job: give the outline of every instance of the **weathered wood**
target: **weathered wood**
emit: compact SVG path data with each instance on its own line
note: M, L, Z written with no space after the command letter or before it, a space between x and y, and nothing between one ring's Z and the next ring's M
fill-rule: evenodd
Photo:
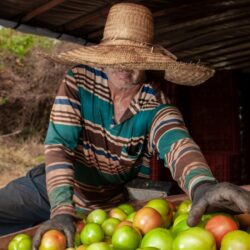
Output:
M22 18L21 19L22 22L27 22L31 20L31 19L48 11L54 7L64 2L66 0L52 0L48 2L47 3L40 6L34 10L30 12Z
M245 57L242 58L242 57L239 58L230 60L230 61L223 60L223 61L217 63L213 63L212 66L213 68L218 69L224 69L226 67L233 66L237 64L242 63L248 62L249 64L249 68L250 66L250 62L249 58Z
M245 63L241 63L229 66L228 67L224 67L223 69L228 70L232 70L239 69L248 68L250 65L250 63L248 62L243 62Z
M65 24L64 25L64 26L67 31L71 31L79 28L101 17L104 18L105 18L108 13L108 12L110 8L110 4L103 6L97 9L92 12L78 18Z
M245 49L247 50L236 51L238 52L233 52L229 54L222 56L220 56L209 59L203 60L206 61L208 63L218 63L224 61L228 61L237 58L243 58L247 56L249 58L250 53L250 49Z
M243 36L232 37L226 38L221 41L208 43L204 45L200 45L200 46L194 44L194 47L190 49L186 50L182 50L176 51L177 50L172 51L177 54L178 52L178 56L181 58L185 59L186 57L190 57L202 55L206 54L207 52L216 51L218 50L216 49L224 49L224 48L232 45L236 45L245 42L249 42L250 40L250 34L247 34Z
M210 32L211 33L204 34L197 36L190 37L185 40L179 41L180 42L174 41L167 41L167 37L166 40L164 40L168 42L161 42L161 44L169 49L173 52L177 50L180 51L184 49L190 48L194 48L197 45L208 44L206 43L212 44L215 42L223 42L225 38L229 38L241 36L248 35L250 34L250 24L247 25L229 28L222 31L218 30ZM174 35L170 37L172 37L172 39L174 39Z

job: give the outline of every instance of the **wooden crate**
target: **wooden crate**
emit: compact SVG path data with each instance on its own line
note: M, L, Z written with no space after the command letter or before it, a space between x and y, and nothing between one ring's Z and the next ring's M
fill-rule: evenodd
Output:
M13 233L0 237L0 250L7 250L9 241L16 235L22 233L24 233L30 235L31 237L34 236L35 233L37 229L40 225L39 225L23 230ZM176 204L178 204L182 201L189 198L188 197L188 196L184 194L179 194L181 195L176 195L168 196L167 199L172 202ZM141 207L145 204L146 201L133 201L131 202L135 207L137 209ZM250 185L246 185L248 186L241 186L246 189L250 191Z

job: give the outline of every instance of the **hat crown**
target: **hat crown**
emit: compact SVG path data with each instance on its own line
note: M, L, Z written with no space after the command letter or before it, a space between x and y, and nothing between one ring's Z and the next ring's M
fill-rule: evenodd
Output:
M120 3L115 5L111 8L109 12L104 30L103 41L106 42L113 40L123 40L125 44L131 42L135 42L141 44L152 44L154 35L153 19L151 11L145 6L132 3Z

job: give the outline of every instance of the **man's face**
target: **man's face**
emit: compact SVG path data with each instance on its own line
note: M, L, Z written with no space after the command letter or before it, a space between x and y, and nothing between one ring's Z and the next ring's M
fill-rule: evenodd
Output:
M118 69L106 68L104 71L108 77L109 82L115 87L119 89L128 89L135 86L135 85L142 84L145 80L145 71L143 70L126 70Z

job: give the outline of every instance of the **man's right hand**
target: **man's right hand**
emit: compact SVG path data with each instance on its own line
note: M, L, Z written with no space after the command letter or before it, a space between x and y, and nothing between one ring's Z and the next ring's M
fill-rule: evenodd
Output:
M38 250L40 245L41 239L44 233L49 230L53 229L58 230L64 233L66 237L67 241L67 247L74 247L75 227L75 222L73 217L69 215L59 214L61 215L57 215L51 219L42 224L38 229L34 237L33 236L32 246L32 250Z

